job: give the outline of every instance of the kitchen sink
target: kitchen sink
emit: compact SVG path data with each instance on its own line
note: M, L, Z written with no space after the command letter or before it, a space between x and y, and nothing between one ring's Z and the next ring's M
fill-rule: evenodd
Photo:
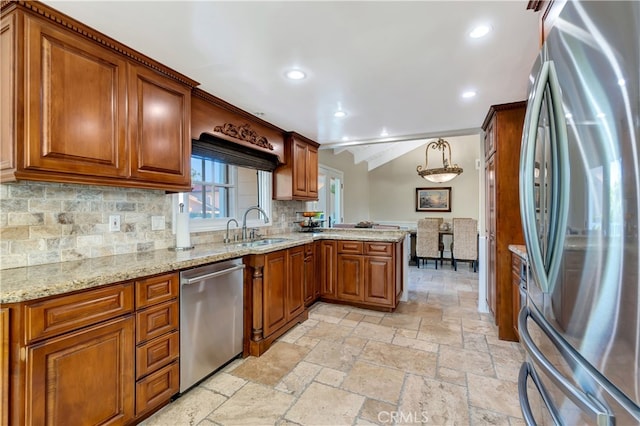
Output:
M244 247L258 247L267 245L272 244L281 243L290 240L287 238L267 238L263 239L251 241L247 241L243 242L237 244L237 246Z

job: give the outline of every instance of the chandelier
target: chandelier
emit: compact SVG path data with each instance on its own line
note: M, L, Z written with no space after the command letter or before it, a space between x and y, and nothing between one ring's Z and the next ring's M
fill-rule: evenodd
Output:
M440 138L436 141L433 141L428 144L426 148L426 161L424 169L421 165L416 166L418 175L425 179L435 183L442 183L447 182L453 179L463 172L463 169L456 164L451 165L451 148L448 142ZM442 167L428 169L428 156L429 148L442 151ZM449 156L445 157L445 149L448 153Z

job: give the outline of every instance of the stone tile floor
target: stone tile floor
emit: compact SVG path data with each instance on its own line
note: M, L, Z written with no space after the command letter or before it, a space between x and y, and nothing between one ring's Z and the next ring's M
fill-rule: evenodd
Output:
M263 356L236 360L145 421L143 425L360 425L413 424L436 425L523 425L517 394L517 373L524 356L517 343L499 341L491 315L477 313L478 275L463 267L456 272L445 268L438 270L411 267L409 275L409 301L401 303L394 314L317 302L310 310L309 319L282 336Z

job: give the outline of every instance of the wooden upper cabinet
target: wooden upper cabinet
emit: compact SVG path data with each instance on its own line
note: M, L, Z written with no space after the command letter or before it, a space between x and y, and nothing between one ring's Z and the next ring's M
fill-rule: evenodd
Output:
M46 22L25 16L25 88L24 169L29 170L53 171L93 176L126 177L126 61L117 54L108 52L93 43L80 39Z
M189 122L191 105L189 88L165 78L151 70L138 66L131 66L129 96L130 117L129 123L131 142L131 176L142 180L162 182L190 186L190 161L191 149L190 126Z
M0 164L2 182L19 179L178 190L190 190L190 91L196 83L39 2L31 2L28 7L22 3L13 3L3 9L1 30L2 56L2 98L1 109L2 123Z
M286 163L277 168L274 173L274 191L273 198L279 200L318 200L318 150L319 144L296 133L292 132L288 134L285 143L285 159Z
M16 80L17 78L15 54L16 54L16 19L15 14L1 17L0 24L0 92L3 96L0 96L0 182L12 179L16 168L15 131L15 116L16 112L15 97Z

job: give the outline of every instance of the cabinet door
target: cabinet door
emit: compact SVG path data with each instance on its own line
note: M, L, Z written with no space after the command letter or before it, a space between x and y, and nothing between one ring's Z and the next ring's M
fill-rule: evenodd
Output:
M335 241L321 241L320 248L320 276L321 280L320 287L320 297L335 298L336 296L336 259L337 247Z
M365 271L364 302L370 302L379 304L392 305L394 285L394 276L393 259L390 257L375 257L371 256L365 258Z
M74 424L123 424L131 420L134 412L134 323L132 315L51 339L27 348L26 395L34 396L27 399L25 424L68 424L72 415Z
M293 159L293 195L296 197L308 197L308 181L307 177L308 169L308 145L304 142L293 139L292 153Z
M288 250L288 258L287 293L286 298L287 320L288 320L302 313L304 309L304 293L305 259L304 246L298 246Z
M305 249L304 268L304 301L305 305L310 305L316 299L318 292L316 274L315 247L315 244L307 244Z
M0 101L0 182L15 180L14 173L16 166L16 130L15 126L16 112L15 108L16 82L17 75L16 70L17 66L16 61L16 13L1 17L0 26L0 92L2 95Z
M308 187L307 196L312 199L318 199L318 149L312 146L308 146L307 153L307 183Z
M263 273L263 335L267 336L285 324L287 319L286 298L286 250L265 254L265 263Z
M364 268L364 257L360 255L342 254L338 254L337 259L337 297L342 300L357 301L364 301L363 290L365 277Z
M190 186L190 155L191 151L190 128L190 89L176 82L165 78L149 69L131 65L129 95L129 129L131 141L131 176L137 179L162 184Z
M489 309L494 316L495 323L497 324L496 309L496 242L495 237L490 235L488 238L487 269L488 267L486 300Z
M35 171L46 171L95 176L114 177L125 177L127 172L126 144L127 64L122 57L84 39L75 36L44 21L25 15L25 65L24 134L19 136L24 138L25 168Z

